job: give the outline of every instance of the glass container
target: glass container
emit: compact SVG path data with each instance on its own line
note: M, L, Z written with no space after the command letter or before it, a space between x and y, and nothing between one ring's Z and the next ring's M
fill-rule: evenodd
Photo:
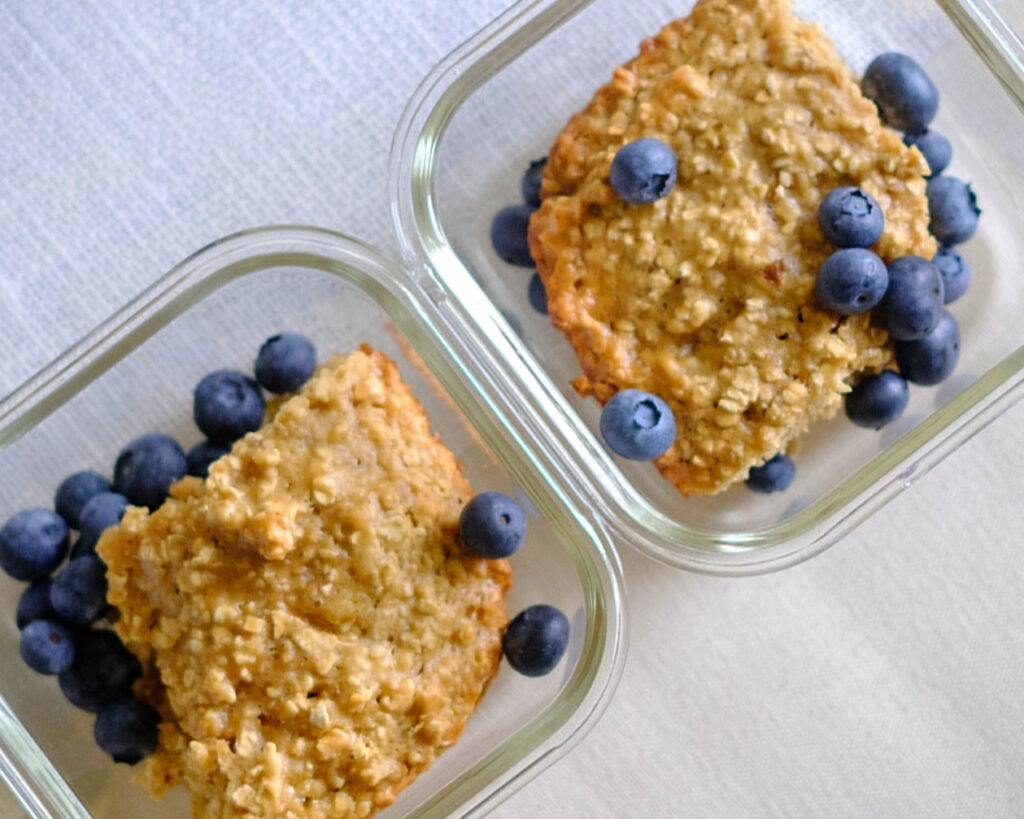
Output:
M262 340L282 330L300 331L312 339L322 356L368 344L391 356L425 408L435 431L461 462L475 491L496 490L517 497L529 513L527 541L513 557L514 585L508 597L509 616L536 602L557 606L571 619L571 637L566 659L547 677L527 679L503 663L461 738L406 790L384 815L449 816L478 814L571 746L600 713L614 688L624 656L623 594L617 557L603 529L580 511L573 488L562 485L534 444L507 422L508 408L475 362L464 356L464 343L431 298L379 254L347 237L312 228L265 228L224 239L186 260L0 404L0 466L14 492L3 498L5 519L21 508L52 505L54 491L64 476L83 468L111 474L116 454L128 441L151 430L170 434L187 448L202 439L191 418L191 392L202 375L221 367L249 371ZM14 612L24 585L4 576L0 581L0 641L10 662L0 665L0 774L32 817L138 817L140 801L149 799L125 765L116 765L92 741L93 718L65 701L55 678L39 676L20 661ZM179 788L145 810L153 819L190 815L187 795Z
M712 574L753 574L785 567L820 552L913 482L1019 397L1024 361L1024 291L1015 273L1024 255L1024 235L1017 227L1024 170L1024 46L1015 32L1022 28L1020 5L979 0L836 3L823 0L795 0L795 14L820 24L857 75L876 54L893 49L909 54L925 68L941 91L941 106L932 127L949 136L955 152L948 173L971 182L984 212L976 235L961 248L974 272L970 290L949 308L959 322L962 338L960 362L952 377L936 387L914 387L904 417L878 432L855 427L843 416L813 425L798 451L796 480L787 492L759 496L740 485L714 496L684 497L651 466L611 456L598 435L599 404L576 394L569 384L581 371L568 341L526 299L531 271L501 262L489 243L490 222L500 207L521 203L519 180L531 161L544 157L561 128L611 76L612 69L635 56L641 41L693 7L691 2L595 0L591 2L524 2L517 5L434 69L408 105L392 150L391 200L405 265L422 272L434 294L512 371L520 414L547 438L545 445L581 487L592 515L607 523L617 543L638 549L670 565Z

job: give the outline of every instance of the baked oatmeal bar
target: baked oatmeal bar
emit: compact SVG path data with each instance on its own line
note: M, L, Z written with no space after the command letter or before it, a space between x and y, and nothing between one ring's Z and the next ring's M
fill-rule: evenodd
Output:
M874 104L863 97L854 76L819 27L793 17L788 0L701 0L687 18L674 21L642 44L639 56L614 71L611 81L569 122L552 147L542 183L542 204L530 221L529 244L546 289L549 315L573 345L584 371L573 386L603 403L622 388L638 388L662 397L671 407L678 421L676 442L655 464L683 493L715 493L745 478L750 468L789 448L814 420L834 416L856 373L882 370L892 359L887 337L866 315L842 316L818 308L813 293L816 270L833 250L819 230L815 213L823 196L838 185L858 185L879 200L886 219L884 234L873 250L887 262L906 253L931 258L936 246L929 234L923 157L880 121ZM672 147L678 159L678 180L669 195L650 205L627 205L608 184L610 164L620 146L642 137L656 137Z
M190 788L196 817L365 817L384 807L458 737L499 665L510 571L507 561L478 559L461 549L456 536L459 514L472 492L455 458L430 431L425 413L386 356L366 348L322 365L300 392L278 404L271 420L236 443L230 453L212 465L208 479L184 478L157 512L131 507L118 528L108 530L97 548L109 567L109 599L121 612L114 629L149 668L140 693L158 708L162 717L158 750L146 763L141 779L155 795L181 782Z

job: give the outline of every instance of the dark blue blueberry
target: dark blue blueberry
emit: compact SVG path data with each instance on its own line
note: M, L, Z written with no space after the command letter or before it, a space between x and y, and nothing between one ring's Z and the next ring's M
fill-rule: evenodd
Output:
M528 300L532 307L538 312L546 315L548 310L546 290L543 282L539 274L534 273L529 282L528 289Z
M796 473L795 464L791 458L783 453L779 453L761 465L753 467L749 471L746 486L753 491L766 494L785 491L791 485Z
M27 665L38 673L46 675L55 675L66 671L72 664L75 654L75 643L71 631L59 623L44 619L39 619L31 622L22 630L19 642L20 654Z
M52 583L52 579L48 578L33 583L26 587L20 596L16 611L16 623L18 628L22 629L34 620L49 619L55 619L56 615L50 601L50 590Z
M652 203L668 194L674 185L677 177L677 159L672 149L663 141L653 138L643 138L626 144L619 149L611 164L609 179L611 186L622 199L630 204L643 205Z
M876 57L867 67L861 83L863 94L877 104L882 120L897 130L913 133L925 131L937 112L939 103L939 91L923 69L911 58L901 53L887 52Z
M671 446L675 438L675 418L667 404L658 397L639 390L627 389L616 393L606 404L601 413L599 427L604 440L613 451L624 458L635 460L649 460L659 457Z
M208 440L204 440L192 447L186 455L188 474L197 477L204 478L208 477L209 468L212 463L230 452L230 445L217 443Z
M861 378L847 395L845 401L845 413L852 422L859 426L871 429L878 429L899 418L903 413L909 401L909 387L906 380L899 374L890 370L885 370L877 374L868 375Z
M55 577L50 592L50 601L55 612L62 621L75 625L89 625L101 618L106 612L108 608L106 597L108 586L106 576L106 566L97 555L91 554L72 559Z
M960 334L958 325L955 319L948 311L944 311L935 328L923 338L911 341L897 341L894 346L896 362L903 377L914 383L928 386L938 384L947 378L954 370L959 359L960 343Z
M526 676L535 677L542 676L554 669L566 651L569 638L569 622L563 613L550 605L538 604L524 609L510 622L503 638L503 651L505 657L514 670Z
M147 507L153 511L163 503L172 484L187 474L187 464L184 452L181 447L174 439L159 433L150 433L133 441L121 451L115 462L113 487L115 492L125 495L131 504Z
M18 580L31 581L42 579L50 575L68 554L69 534L67 524L61 516L49 509L32 508L16 513L0 530L0 567L12 577Z
M532 161L521 179L521 190L523 198L526 204L533 207L538 207L541 203L540 194L543 174L547 163L547 157Z
M937 176L948 167L952 159L952 146L948 139L940 133L932 130L927 130L921 133L905 134L903 142L909 146L916 146L924 157L929 167L930 172L929 176Z
M530 252L527 236L530 217L535 209L528 205L513 205L502 209L495 216L491 224L490 235L492 244L498 256L505 262L519 266L532 267L534 262Z
M483 492L473 497L464 507L460 516L459 533L463 544L471 551L481 557L492 559L508 557L519 549L525 536L527 522L524 512L514 500L498 492Z
M118 492L104 492L98 494L87 503L80 516L80 534L71 551L72 559L95 552L95 547L103 531L119 523L129 503L128 498Z
M158 712L148 704L129 698L109 702L98 712L94 728L94 737L98 746L112 757L115 762L133 765L152 754L156 748L159 734L158 727L160 720Z
M317 358L314 346L305 336L295 333L281 333L268 338L261 346L255 361L254 372L256 379L262 387L270 392L280 394L297 390L305 383L315 370Z
M940 272L944 287L944 303L949 304L960 298L968 290L972 276L972 272L969 264L959 251L953 247L942 247L937 252L932 260Z
M828 193L820 203L817 213L818 223L826 240L840 248L868 248L875 244L881 236L884 228L884 216L880 205L871 195L859 188L851 186L842 186L834 189Z
M231 370L220 370L207 375L199 382L194 391L193 416L198 427L209 440L229 443L258 428L262 422L265 410L265 402L258 383L253 379L240 372Z
M934 328L942 313L944 294L942 278L938 268L931 262L919 256L907 255L896 259L888 265L889 286L875 312L876 319L894 340L910 340L922 337Z
M59 685L66 698L75 706L90 712L97 713L107 704L115 700L130 697L132 685L142 672L141 663L123 644L116 634L108 630L88 629L78 633L74 660L69 668L58 676Z
M940 245L950 246L965 242L975 233L981 212L977 204L976 197L969 184L955 177L943 175L928 180L926 191L930 216L929 229Z
M95 471L86 470L72 474L59 485L55 495L55 509L65 520L69 527L77 529L82 511L90 499L96 495L110 490L110 484L107 478Z
M889 281L888 271L883 261L871 251L863 248L853 247L839 250L831 254L818 270L815 283L815 293L823 308L843 314L859 314L871 309L882 299L888 287Z

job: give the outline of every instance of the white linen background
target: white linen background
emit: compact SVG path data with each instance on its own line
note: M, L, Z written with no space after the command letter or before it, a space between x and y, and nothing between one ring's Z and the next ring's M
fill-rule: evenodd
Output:
M806 564L760 579L720 580L668 570L623 549L630 603L630 652L618 692L602 719L581 744L496 810L499 817L708 816L1024 816L1024 628L1021 479L1017 476L1024 447L1024 408L1012 409L835 547ZM394 249L385 186L389 142L406 100L432 64L507 6L506 0L449 0L445 2L149 2L125 0L0 0L0 393L6 393L189 253L226 233L266 223L298 222L337 228L387 250ZM2 794L0 813L17 817L16 802Z

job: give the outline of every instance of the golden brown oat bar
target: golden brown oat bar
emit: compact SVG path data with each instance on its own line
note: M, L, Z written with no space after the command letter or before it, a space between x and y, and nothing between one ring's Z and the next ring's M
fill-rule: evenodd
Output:
M817 268L832 251L818 229L815 210L825 194L838 185L858 185L878 199L886 218L886 230L874 250L886 261L911 252L930 259L936 247L928 232L924 158L884 125L821 29L793 17L787 0L702 0L688 18L675 21L641 45L640 55L622 67L560 134L552 148L542 184L542 205L530 221L530 247L547 291L549 314L574 347L584 370L574 387L604 402L621 388L639 388L663 397L678 419L676 444L655 464L682 492L714 493L746 477L749 468L784 450L814 420L834 416L855 373L882 369L891 359L885 332L871 326L869 315L842 317L816 308L812 291ZM673 147L679 164L678 182L666 197L646 207L627 204L609 187L609 166L619 146L642 137L657 137Z
M116 630L151 667L142 689L164 716L157 750L141 776L155 794L183 781L192 792L196 817L263 816L327 817L366 816L387 805L459 735L498 666L510 573L507 561L488 561L463 553L456 540L458 516L472 491L453 455L430 432L426 416L388 358L366 349L324 364L298 394L279 404L271 421L235 444L230 454L213 465L207 482L186 477L157 512L130 508L120 527L105 534L98 549L109 566L110 600L121 611Z

